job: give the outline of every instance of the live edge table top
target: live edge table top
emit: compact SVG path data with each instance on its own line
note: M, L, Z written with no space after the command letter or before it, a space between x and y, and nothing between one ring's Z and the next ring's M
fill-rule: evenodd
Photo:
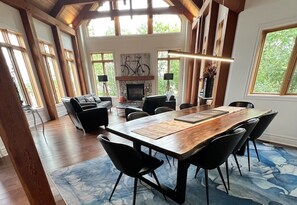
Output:
M141 128L152 128L152 126L158 127L158 124L174 120L175 118L213 108L209 106L199 106L177 111L172 111L146 117L131 121L118 124L112 124L107 127L108 131L122 137L132 141L135 143L146 146L180 160L186 159L210 141L214 137L234 127L239 124L252 118L258 117L270 111L269 109L242 109L238 111L229 113L200 122L181 130L157 139L153 139L136 133L134 131Z

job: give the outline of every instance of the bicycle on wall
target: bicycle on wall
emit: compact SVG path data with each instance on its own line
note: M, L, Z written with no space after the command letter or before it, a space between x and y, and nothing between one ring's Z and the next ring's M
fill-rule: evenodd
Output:
M141 56L136 56L135 58L137 59L131 61L130 56L127 56L126 55L124 64L121 65L122 69L121 69L123 77L124 76L134 75L143 76L149 76L150 72L150 68L147 64L143 63L141 63Z

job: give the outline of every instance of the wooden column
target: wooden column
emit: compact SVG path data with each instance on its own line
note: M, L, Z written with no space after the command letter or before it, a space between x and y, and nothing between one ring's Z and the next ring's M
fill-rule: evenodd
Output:
M216 78L217 78L214 86L213 95L214 98L213 101L215 105L223 105L224 103L225 94L227 85L230 63L226 63L222 62L221 63L217 72ZM234 41L236 30L238 17L238 13L232 12L234 11L229 10L226 22L225 34L224 35L222 52L222 56L227 57L231 57L233 48Z
M38 76L45 101L46 107L48 111L49 115L52 120L58 119L58 116L52 91L50 88L50 84L49 80L46 75L46 70L39 47L37 36L36 34L32 16L27 10L21 9L20 8L20 13L24 27L29 44L31 51L33 59Z
M81 61L81 56L80 54L78 45L76 36L71 36L72 43L74 54L75 59L78 73L78 75L80 83L81 91L83 95L86 94L87 94L86 85L83 69Z
M61 69L65 87L67 95L67 96L72 97L74 97L74 93L71 81L69 72L66 64L66 60L64 52L64 49L62 45L61 34L61 33L60 29L56 26L52 26L52 30L58 56L59 61Z
M30 131L28 125L26 117L22 110L21 106L15 87L13 83L5 60L2 52L0 49L0 91L1 95L0 102L0 134L12 163L31 205L37 205L45 204L50 205L54 205L55 203L46 175L43 168Z

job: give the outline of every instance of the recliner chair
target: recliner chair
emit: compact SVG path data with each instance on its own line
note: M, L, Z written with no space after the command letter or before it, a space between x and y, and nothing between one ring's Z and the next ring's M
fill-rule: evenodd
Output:
M107 127L109 122L108 119L108 115L107 108L99 108L95 105L94 107L89 106L87 107L82 107L79 103L78 101L73 98L67 97L63 97L62 101L65 107L70 118L77 129L81 129L85 133L93 130L98 129L98 127L103 125Z
M155 95L151 96L148 96L144 97L143 101L143 105L142 108L131 107L127 107L125 110L125 115L127 120L127 117L130 113L138 111L142 111L146 112L151 115L154 115L155 113L155 109L159 107L165 107L163 106L169 107L175 110L176 108L176 101L174 96L171 96L170 101L167 101L167 99L166 95Z

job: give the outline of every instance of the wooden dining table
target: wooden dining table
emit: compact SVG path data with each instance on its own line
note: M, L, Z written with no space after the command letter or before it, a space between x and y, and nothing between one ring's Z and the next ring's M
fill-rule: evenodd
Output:
M118 124L112 124L107 127L108 131L126 139L131 140L135 148L140 149L142 145L177 159L177 172L176 187L173 189L161 184L161 188L149 177L143 177L142 180L162 193L166 195L179 204L184 203L186 193L187 171L190 164L187 159L206 145L214 138L220 134L225 132L233 128L237 125L250 119L258 117L270 111L267 109L253 109L241 108L235 109L225 106L215 108L211 106L205 105L177 111L172 111ZM182 122L175 119L185 116L190 116L210 109L227 110L226 114L211 118L195 123Z

